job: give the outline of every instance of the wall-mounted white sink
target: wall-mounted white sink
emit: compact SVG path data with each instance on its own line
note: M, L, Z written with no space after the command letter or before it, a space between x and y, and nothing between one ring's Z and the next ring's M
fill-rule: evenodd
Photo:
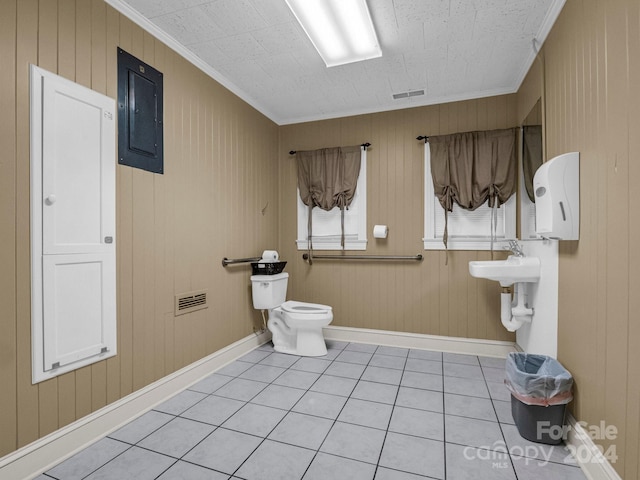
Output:
M469 271L472 277L483 278L500 282L501 286L505 287L520 282L537 282L540 277L540 259L537 257L519 257L511 254L506 260L484 261L469 261Z

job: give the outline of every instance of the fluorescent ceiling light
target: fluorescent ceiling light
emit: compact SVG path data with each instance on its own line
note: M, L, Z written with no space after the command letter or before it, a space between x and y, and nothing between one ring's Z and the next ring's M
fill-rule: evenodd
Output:
M313 44L328 67L336 66L378 57L382 55L367 5L366 0L285 0Z

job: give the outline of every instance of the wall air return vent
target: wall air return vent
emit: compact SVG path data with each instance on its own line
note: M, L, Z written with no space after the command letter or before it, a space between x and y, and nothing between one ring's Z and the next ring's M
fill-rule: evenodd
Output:
M417 96L424 95L424 90L415 90L413 91L403 92L395 94L393 94L393 99L395 100Z
M175 316L181 315L205 308L208 308L207 297L207 293L206 289L201 291L191 292L175 295Z

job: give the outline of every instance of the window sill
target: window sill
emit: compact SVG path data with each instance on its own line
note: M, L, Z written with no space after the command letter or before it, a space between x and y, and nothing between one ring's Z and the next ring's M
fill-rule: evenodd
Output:
M491 250L491 243L489 240L471 239L449 239L448 244L448 250L452 251L456 250L463 251L487 251ZM423 239L424 245L424 250L445 250L445 246L441 239ZM494 251L501 250L508 250L508 241L503 239L499 239L493 242Z

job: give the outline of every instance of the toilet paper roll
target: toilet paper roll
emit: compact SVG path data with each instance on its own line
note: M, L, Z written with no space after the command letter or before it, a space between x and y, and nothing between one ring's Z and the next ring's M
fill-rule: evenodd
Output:
M270 263L273 262L277 262L279 258L279 255L277 251L273 250L265 250L263 252L261 261Z
M385 225L375 225L373 229L373 234L374 238L387 238L388 232L388 227Z

